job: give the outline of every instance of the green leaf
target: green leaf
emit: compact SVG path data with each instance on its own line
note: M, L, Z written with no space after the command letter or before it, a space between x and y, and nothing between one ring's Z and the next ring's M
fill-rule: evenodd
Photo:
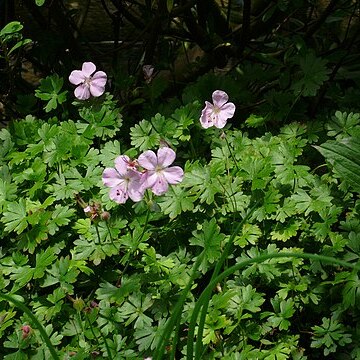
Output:
M26 206L26 203L24 199L20 199L19 202L13 202L8 204L7 209L4 213L1 219L5 226L5 231L9 232L14 231L18 234L22 233L28 226Z
M2 211L6 206L6 202L10 202L15 200L17 197L17 192L18 190L16 184L7 182L0 178L0 211Z
M360 136L352 136L354 137L345 138L338 141L330 140L319 146L315 146L315 147L335 169L341 179L345 180L356 192L360 192Z
M27 44L32 42L32 40L30 39L22 39L22 40L18 42L12 47L8 53L9 56L13 51L14 51L19 48Z
M135 320L134 327L136 329L141 329L147 327L151 327L153 320L143 313L152 306L153 302L148 294L146 297L141 293L137 293L131 295L125 303L121 306L120 310L120 314L126 319L125 326L127 326Z
M71 209L67 206L62 206L58 204L57 204L53 213L52 214L52 219L49 221L48 226L48 230L50 235L54 235L56 231L58 231L59 227L62 226L66 225L71 221L70 219L76 210L72 209Z
M38 254L36 254L36 265L33 277L34 277L34 279L38 278L42 278L44 275L46 267L52 264L57 257L57 256L54 252L54 250L51 246L44 251L42 251Z
M11 276L10 274L10 279L15 281L15 283L13 291L17 290L28 284L33 277L35 270L28 265L24 265L24 266L14 269L13 270Z
M139 279L134 278L122 277L121 287L117 287L107 282L101 283L99 288L97 289L96 293L99 300L105 299L111 302L115 302L119 305L123 303L126 297L130 294L140 289L140 284Z
M159 146L160 142L160 135L156 132L154 130L151 123L147 120L143 120L130 129L131 145L132 145L142 151L155 148Z
M5 35L10 34L17 32L18 32L23 29L23 25L19 22L18 21L15 21L11 22L6 25L0 31L0 37L1 37Z
M205 251L205 255L203 264L202 269L207 261L212 264L213 263L220 258L222 246L225 239L225 234L220 233L220 229L216 222L217 221L213 218L209 221L205 220L201 227L202 227L202 231L193 231L193 237L189 240L191 245L198 246L202 247Z
M188 191L187 191L180 186L175 185L170 187L167 193L158 200L161 210L172 219L176 217L183 212L189 211L193 210L194 206L194 202L196 199L195 195L193 195Z
M41 79L39 88L35 90L35 96L42 100L47 101L47 103L44 108L46 112L50 112L52 110L57 108L59 104L61 104L66 101L66 97L67 91L62 92L60 93L61 89L63 85L63 79L56 74L44 78L46 79Z
M329 79L328 73L329 75L330 70L326 67L327 61L317 57L312 53L307 53L304 57L300 57L299 64L301 71L301 78L293 83L292 88L296 96L302 95L303 96L315 96L317 92L324 82Z

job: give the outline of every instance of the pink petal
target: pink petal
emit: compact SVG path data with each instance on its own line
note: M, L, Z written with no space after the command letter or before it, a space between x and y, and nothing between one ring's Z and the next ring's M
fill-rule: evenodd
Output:
M69 79L70 83L75 84L73 85L78 85L82 83L86 80L86 78L82 71L78 70L73 70L69 76Z
M175 151L168 147L162 147L157 151L158 165L164 168L168 167L169 165L173 163L176 157L176 155Z
M105 87L107 81L107 77L106 73L102 71L97 71L92 77L92 84L94 84L99 87Z
M155 170L155 169L158 164L157 158L154 152L150 150L148 150L139 156L138 161L139 165L145 169L150 170Z
M84 76L89 77L95 72L96 68L96 66L91 62L84 62L82 66L82 71L84 75Z
M153 187L157 180L158 176L158 174L154 171L146 171L148 172L144 173L141 179L141 185L143 189L145 189Z
M109 187L113 187L118 186L121 182L122 184L123 180L115 169L111 168L106 168L103 172L102 176L102 180L104 185Z
M214 122L215 127L219 128L223 128L226 125L227 119L232 118L235 112L235 105L232 103L227 103L221 108L219 113L217 114L216 119Z
M85 100L89 98L90 97L90 93L88 85L82 84L75 89L74 93L76 98L77 98L80 100Z
M105 87L103 86L97 86L96 84L92 83L90 85L90 92L92 96L97 97L101 96L105 91Z
M140 182L136 181L133 181L129 183L128 190L129 197L135 202L141 201L144 195L144 193L145 189L141 186Z
M110 189L109 194L109 198L114 201L120 204L121 204L125 203L128 198L128 194L125 187L119 186L118 187L114 187Z
M206 101L205 102L206 106L205 107L202 111L200 119L200 122L203 128L208 128L214 125L211 117L211 115L213 111L213 105L210 103Z
M236 108L236 107L233 102L228 102L230 103L227 103L220 108L220 112L222 115L227 117L227 119L232 118L234 115Z
M164 174L158 174L157 179L155 183L151 188L152 192L156 195L161 195L165 193L168 189L168 183L163 175Z
M213 104L218 107L220 107L224 105L228 100L228 96L226 92L219 90L217 90L213 92L212 96Z
M122 156L118 156L115 160L115 167L119 174L123 177L126 173L128 169L128 161L130 160L128 156L124 155L120 155Z
M183 169L177 166L174 166L163 170L162 173L169 184L176 184L182 181L184 174Z
M131 182L139 182L139 184L142 177L142 175L139 171L129 168L128 169L126 175L127 178L130 179Z
M220 114L216 115L216 116L214 120L214 125L215 127L220 129L225 127L225 126L227 122L227 118L223 117L221 117L221 114Z

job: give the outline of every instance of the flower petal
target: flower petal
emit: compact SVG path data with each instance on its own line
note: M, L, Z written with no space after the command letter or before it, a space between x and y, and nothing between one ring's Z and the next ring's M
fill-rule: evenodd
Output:
M107 75L106 73L102 71L97 71L92 77L92 84L96 84L96 86L101 87L105 87L107 80Z
M99 86L95 84L92 82L90 85L90 92L92 96L97 97L101 96L105 91L105 87L103 86Z
M157 158L154 152L150 150L149 150L147 151L146 151L139 156L138 161L139 165L145 169L150 170L155 170L155 169L158 164Z
M224 93L226 92L219 90L217 90L213 92L212 96L213 104L218 107L220 107L224 105L228 100L229 99L227 93Z
M82 71L78 70L73 70L69 76L69 79L70 83L75 84L73 85L78 85L82 83L86 80L86 78Z
M144 195L144 192L145 190L141 185L139 181L131 181L128 186L128 193L130 198L135 202L141 201Z
M84 76L89 77L95 72L96 68L95 64L91 62L84 62L82 66L82 71L84 75Z
M86 100L90 97L90 93L88 85L82 84L75 89L74 93L75 97L79 99L80 100Z
M124 177L128 169L128 161L130 160L128 156L124 155L120 155L122 156L118 156L115 160L115 167L119 174L123 177Z
M153 187L157 180L158 175L157 174L155 171L148 171L143 174L140 182L143 189L147 189Z
M128 198L128 194L126 190L126 187L122 186L118 186L110 189L109 194L109 198L114 201L120 204L121 204L125 203Z
M121 178L119 173L113 168L106 168L103 172L102 176L102 180L104 185L109 187L113 187L117 186L124 181L123 180L122 178Z
M157 152L157 159L158 166L162 166L160 167L165 168L167 167L175 161L176 155L175 151L168 147L161 147Z
M219 128L223 128L225 126L228 119L233 117L233 116L235 112L235 105L232 103L227 103L221 108L219 113L217 114L216 119L214 122L215 127Z
M182 181L184 174L183 169L177 166L174 166L163 170L162 173L169 184L176 184Z
M202 111L200 119L200 122L203 128L208 128L214 125L213 122L211 114L212 114L213 110L213 105L207 101L205 101L206 106L205 107Z
M161 195L165 193L168 189L168 183L166 180L164 175L162 174L158 174L155 184L151 187L152 192L156 195Z

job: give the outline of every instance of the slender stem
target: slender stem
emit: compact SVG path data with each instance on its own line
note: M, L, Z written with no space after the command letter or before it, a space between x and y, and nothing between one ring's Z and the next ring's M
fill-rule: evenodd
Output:
M171 335L172 330L177 322L177 320L181 313L183 305L190 290L193 285L193 282L196 276L198 268L203 260L205 253L203 250L197 258L193 267L193 270L188 283L182 292L179 299L176 304L173 312L161 335L153 356L153 360L161 360L164 353L165 345L168 341Z
M259 203L257 201L250 209L241 221L240 221L235 230L231 235L222 255L216 265L210 281L217 277L220 270L222 266L230 251L236 236L245 222L253 212ZM209 302L211 294L211 290L205 297L206 302L202 310L199 322L196 345L196 352L201 354L202 342L202 335L203 331ZM190 322L188 335L187 350L187 360L191 359L193 354L193 342L195 330L196 321L199 313L194 310ZM199 307L198 311L201 309Z
M108 231L111 243L115 249L116 249L119 254L120 250L120 249L117 248L114 242L114 240L111 234L111 230L109 226L108 221L105 221L107 229L108 229Z
M225 140L230 153L230 157L231 156L233 161L234 161L235 166L237 170L238 172L239 170L239 166L238 168L237 162L232 151L230 147L230 145L227 139L226 134L224 137Z
M50 352L51 355L54 360L60 360L59 356L57 354L53 345L52 344L50 339L41 323L39 321L33 314L28 307L23 304L12 296L6 294L0 293L0 297L12 303L17 307L21 309L32 321L35 325L36 327L39 331Z
M101 244L101 239L97 223L95 221L94 223L98 239L98 244Z
M150 213L150 208L148 207L146 215L145 223L143 226L143 230L141 234L137 240L136 239L135 245L127 261L126 262L126 266L125 264L124 269L121 273L124 274L126 271L130 263L130 261L133 255L136 251L138 247L141 242L144 235L147 229L148 222Z

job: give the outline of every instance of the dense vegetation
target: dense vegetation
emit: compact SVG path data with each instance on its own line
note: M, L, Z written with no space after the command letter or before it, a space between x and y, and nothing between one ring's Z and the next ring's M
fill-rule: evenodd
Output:
M360 239L360 109L359 104L360 10L358 1L215 0L97 1L95 11L89 1L27 0L0 2L0 111L4 125L0 133L0 352L5 360L46 359L204 359L253 360L360 359L360 282L359 275Z

